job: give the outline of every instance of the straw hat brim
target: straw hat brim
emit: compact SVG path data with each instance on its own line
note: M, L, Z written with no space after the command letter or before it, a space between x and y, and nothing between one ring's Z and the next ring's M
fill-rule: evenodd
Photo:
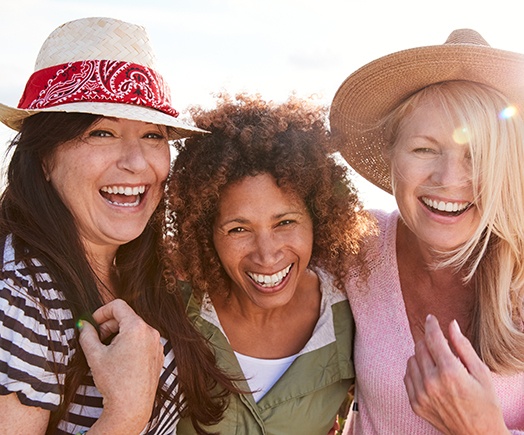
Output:
M498 90L507 96L521 113L524 108L524 55L490 47L469 44L444 45L420 47L401 51L383 57L369 63L350 75L341 85L335 95L330 111L330 126L334 136L338 141L338 150L352 168L366 179L387 192L391 193L390 168L382 153L387 142L382 133L377 127L377 122L409 96L429 85L450 80L466 80L480 83Z
M184 138L194 135L209 132L185 123L172 116L151 108L128 104L115 103L75 102L37 110L26 110L11 107L0 103L0 118L4 124L19 132L24 119L32 115L42 112L88 113L98 115L146 122L171 127L169 139L172 140Z

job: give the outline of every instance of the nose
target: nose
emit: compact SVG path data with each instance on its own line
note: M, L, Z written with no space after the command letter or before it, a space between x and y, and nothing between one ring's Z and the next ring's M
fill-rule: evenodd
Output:
M433 173L433 181L441 187L453 186L451 187L466 186L470 184L472 175L471 161L467 156L455 155L447 155L445 154L440 157L436 163Z
M280 262L283 257L282 245L277 236L270 232L263 232L265 233L258 234L255 240L255 248L253 254L253 260L261 266L272 266Z
M132 173L139 173L143 171L147 168L148 164L144 150L144 147L139 138L127 138L122 140L120 146L120 153L117 165L119 168Z

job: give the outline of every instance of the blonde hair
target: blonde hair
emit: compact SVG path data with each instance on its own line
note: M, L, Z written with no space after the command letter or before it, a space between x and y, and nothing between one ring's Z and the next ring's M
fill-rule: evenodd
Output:
M496 90L478 83L463 81L449 81L429 86L406 100L383 121L390 140L388 144L389 150L395 146L395 141L404 118L428 95L438 99L448 114L468 133L472 167L472 183L475 203L480 215L480 224L470 239L452 252L442 253L442 261L435 267L451 267L464 272L464 282L473 282L477 296L473 319L473 343L482 360L496 373L513 373L524 370L523 298L524 294L524 175L520 168L520 162L524 161L524 120L506 97Z

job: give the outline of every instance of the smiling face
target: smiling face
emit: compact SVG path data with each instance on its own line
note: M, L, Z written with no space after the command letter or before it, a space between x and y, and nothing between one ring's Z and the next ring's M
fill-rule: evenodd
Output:
M213 231L214 245L224 269L231 279L231 291L244 305L266 309L282 307L289 302L307 279L307 269L311 256L313 244L313 224L303 200L291 193L278 187L273 177L267 174L248 177L226 187L221 195Z
M170 164L170 155L166 127L141 122L114 118L102 118L87 129L80 138L61 144L44 164L46 176L74 217L81 239L86 247L88 253L96 255L103 252L114 253L119 246L132 240L140 235L163 195L163 184L167 177Z
M435 98L430 94L421 100L411 113L402 121L396 143L391 152L391 163L394 194L401 214L408 228L416 235L422 246L446 252L458 247L469 239L479 224L480 218L477 208L473 202L472 171L469 145L464 130L453 123L449 114Z

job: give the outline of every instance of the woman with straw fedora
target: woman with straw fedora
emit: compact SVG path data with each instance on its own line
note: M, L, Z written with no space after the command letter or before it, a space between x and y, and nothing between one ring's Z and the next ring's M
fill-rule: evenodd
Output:
M155 68L153 54L144 27L108 18L85 18L60 25L44 42L17 109L0 104L0 121L19 132L12 143L6 186L0 201L0 253L2 259L0 277L0 433L141 433L172 434L181 412L197 425L215 423L221 416L224 404L209 392L219 384L219 399L225 398L232 387L228 379L216 368L213 354L188 321L180 295L175 292L161 243L165 225L164 187L170 167L169 141L203 131L181 122L171 104L168 88Z
M359 287L356 273L348 284L348 294L355 317L356 328L354 360L357 380L355 401L345 433L450 434L485 434L524 433L524 215L524 174L519 165L524 159L524 55L491 48L476 31L464 29L454 31L443 45L414 48L387 55L360 68L343 82L334 98L330 113L332 131L341 154L358 173L396 198L399 210L389 214L377 210L375 214L381 232L367 241L366 260L371 272L365 284Z

